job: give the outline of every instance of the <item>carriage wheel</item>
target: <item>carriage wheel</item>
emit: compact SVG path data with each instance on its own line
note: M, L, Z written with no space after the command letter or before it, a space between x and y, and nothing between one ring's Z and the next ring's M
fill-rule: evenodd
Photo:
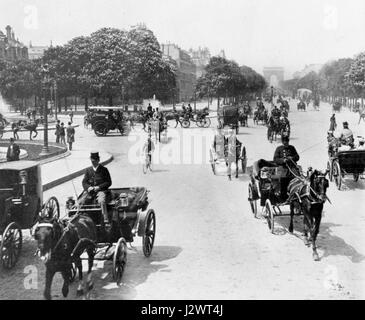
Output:
M156 219L155 214L153 210L149 210L149 211L146 216L145 221L145 232L142 239L143 252L145 256L145 257L149 257L151 255L154 243L155 238L156 226Z
M41 214L42 217L48 219L46 220L51 220L56 217L58 220L60 216L60 210L59 203L56 197L51 197L51 198L47 200L42 209Z
M115 283L119 286L121 282L127 261L127 247L126 242L124 238L120 238L116 246L113 257L113 280L117 282Z
M202 126L205 128L209 128L211 126L211 122L210 118L204 118L202 121Z
M269 199L267 199L265 205L265 216L267 220L269 229L270 229L272 234L274 234L274 211L271 203Z
M248 191L248 201L250 202L251 210L255 218L257 218L257 200L254 199L256 198L255 195L256 191L254 186L250 183L249 182Z
M97 136L105 136L107 134L107 130L106 126L102 123L97 123L97 125L96 123L94 127L94 131L96 135Z
M359 175L360 177L359 173L354 173L353 176L355 182L357 182L359 179Z
M335 181L336 185L339 191L341 189L342 179L340 166L337 160L333 164L333 177Z
M333 174L332 170L331 163L329 160L327 163L327 169L329 173L329 179L332 183L333 179Z
M189 128L190 126L190 121L188 120L183 120L181 123L183 128Z
M0 259L4 268L7 269L12 269L15 265L19 258L22 247L22 232L18 224L12 221L6 228L2 236L2 240L0 248Z

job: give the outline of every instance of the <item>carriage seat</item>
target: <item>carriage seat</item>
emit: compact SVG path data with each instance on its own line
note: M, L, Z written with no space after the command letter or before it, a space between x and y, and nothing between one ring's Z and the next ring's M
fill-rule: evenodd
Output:
M288 169L285 168L281 166L277 166L279 167L262 167L260 171L260 177L263 178L270 178L274 180L281 179L279 178L284 178L288 176Z
M114 189L110 189L111 195L111 199L106 206L115 208L121 206L121 195L126 193L128 201L128 206L125 211L132 212L136 212L140 209L145 210L148 203L147 198L147 189L143 187L138 187L134 188L128 188Z

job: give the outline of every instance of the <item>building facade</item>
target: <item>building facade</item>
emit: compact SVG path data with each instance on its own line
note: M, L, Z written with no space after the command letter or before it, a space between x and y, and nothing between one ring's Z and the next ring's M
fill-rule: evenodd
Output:
M6 34L4 34L0 29L0 59L2 59L12 61L22 59L28 59L28 48L22 43L17 39L16 40L14 32L9 24L6 28Z
M43 57L44 53L50 47L46 46L33 46L32 43L30 43L28 51L29 59L32 60L40 59Z
M161 48L163 55L172 59L176 64L177 72L177 76L176 80L177 84L178 92L176 97L178 101L183 102L192 100L195 91L196 77L196 67L189 54L187 51L183 50L174 44L162 44Z
M204 75L205 73L205 67L209 64L211 57L211 55L209 49L205 47L206 48L200 48L199 46L198 50L189 49L189 54L193 62L196 66L196 77L197 79Z

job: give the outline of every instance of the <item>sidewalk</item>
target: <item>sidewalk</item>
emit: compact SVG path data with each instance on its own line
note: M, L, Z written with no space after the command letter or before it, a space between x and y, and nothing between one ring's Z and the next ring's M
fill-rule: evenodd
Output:
M43 191L46 191L68 181L77 177L84 174L86 168L91 167L90 156L90 152L82 150L71 151L68 156L61 155L52 160L48 159L41 163L42 180L43 186ZM113 156L106 152L100 151L101 164L105 165L109 163L113 160Z

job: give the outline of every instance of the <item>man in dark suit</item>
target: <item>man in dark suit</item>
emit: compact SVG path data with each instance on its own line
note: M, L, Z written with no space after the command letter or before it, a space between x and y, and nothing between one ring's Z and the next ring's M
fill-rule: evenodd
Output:
M90 159L93 167L86 169L86 171L82 182L84 193L79 200L79 204L84 204L90 196L94 199L96 197L98 203L101 207L105 225L109 225L109 219L106 206L106 200L107 192L108 188L112 185L110 174L107 168L100 164L100 158L98 152L91 152Z
M19 160L20 150L19 146L15 143L14 142L14 138L10 138L10 144L7 151L7 161L17 161Z

